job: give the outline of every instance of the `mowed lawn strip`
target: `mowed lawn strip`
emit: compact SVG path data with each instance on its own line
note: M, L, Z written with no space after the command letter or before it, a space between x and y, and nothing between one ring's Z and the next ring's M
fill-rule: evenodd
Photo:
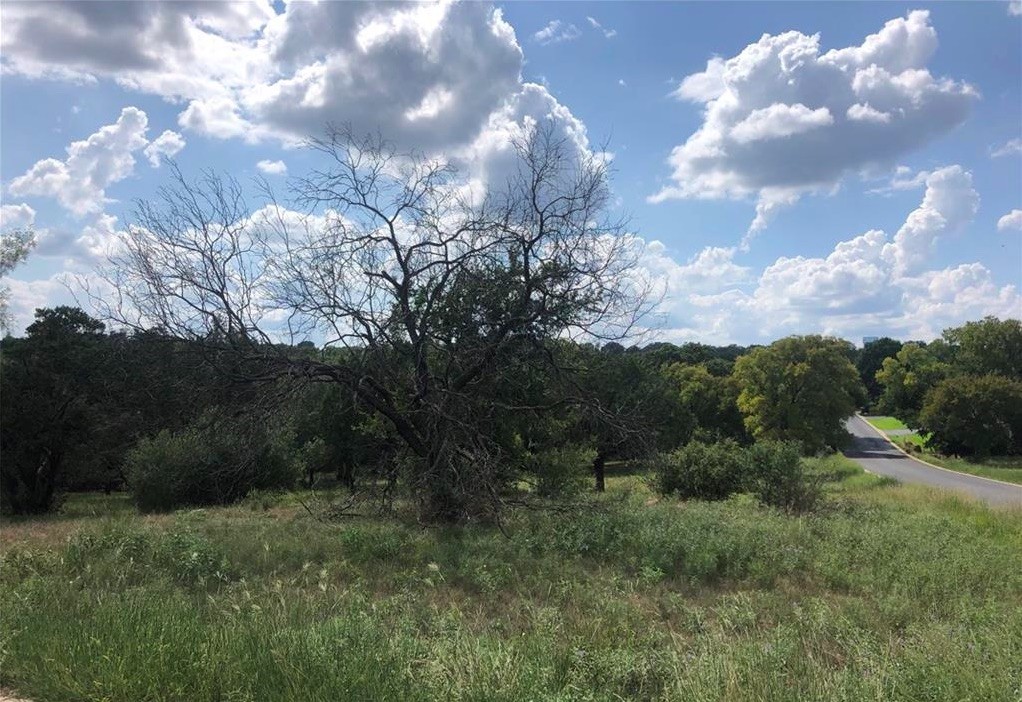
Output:
M909 428L896 418L888 416L862 416L866 421L874 427L882 431L899 430L908 430Z

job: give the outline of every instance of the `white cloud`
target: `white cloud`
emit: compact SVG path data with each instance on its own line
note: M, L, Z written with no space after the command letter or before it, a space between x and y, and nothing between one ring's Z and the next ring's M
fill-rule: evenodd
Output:
M31 281L25 281L12 278L4 280L7 287L7 312L10 316L10 326L8 331L16 335L21 334L27 326L34 321L34 312L37 308L50 307L60 304L74 304L73 298L64 282L64 274L60 273L50 277Z
M833 124L834 120L828 109L824 107L811 110L803 104L788 105L776 103L768 107L752 111L749 115L731 128L730 137L739 144L783 138L809 131Z
M885 124L891 121L891 114L887 112L882 112L874 108L867 103L863 104L857 103L849 107L846 114L849 120L856 121L871 122L881 124Z
M50 157L39 161L24 174L13 179L8 187L12 195L24 196L35 195L55 198L64 207L79 216L101 211L105 202L105 188L131 175L135 164L133 153L146 146L147 115L136 107L124 107L116 123L102 127L85 140L74 142L66 148L68 156L64 162Z
M559 20L554 19L550 21L545 27L535 33L533 37L537 42L543 45L575 40L581 36L581 31L573 24L566 24Z
M794 31L765 36L730 59L711 58L705 70L685 77L673 93L675 97L705 105L702 126L671 152L672 182L650 197L652 203L674 198L757 199L757 216L749 234L765 227L773 213L808 193L832 191L845 175L869 169L887 169L902 156L944 134L963 121L978 94L969 84L932 76L925 67L938 45L927 11L916 11L887 23L879 33L867 37L861 45L821 52L819 35L810 36Z
M1007 9L1009 15L1014 16L1018 16L1022 15L1022 0L1009 0Z
M667 327L664 336L676 340L695 339L717 343L767 341L785 334L819 332L855 339L865 335L886 334L908 338L934 338L943 328L989 314L1017 317L1022 308L1022 297L1015 285L997 286L990 271L978 262L936 270L924 270L936 242L973 221L979 198L972 187L970 174L957 165L927 173L926 190L918 207L910 213L892 239L881 230L871 230L839 243L824 257L782 256L756 274L736 261L741 249L708 247L683 265L672 260L659 242L650 242L641 263L653 278L666 281L668 296L663 307Z
M120 239L120 233L117 228L117 217L103 213L77 231L65 228L51 228L43 230L38 233L34 255L61 259L65 269L89 270L100 262L105 260L112 254Z
M262 172L271 175L281 175L287 173L287 165L281 160L277 160L273 161L269 160L260 160L257 164L257 168Z
M1000 147L991 150L991 157L996 158L1018 154L1022 154L1022 139L1018 138L1015 138L1010 140Z
M881 187L871 189L867 191L870 194L888 195L898 191L914 190L924 186L930 174L930 171L923 171L915 172L907 166L899 165L895 169L893 174L887 184Z
M521 89L522 51L511 28L498 9L484 3L285 3L279 15L271 3L142 3L117 6L123 9L111 16L101 3L14 3L6 3L3 26L4 70L29 76L87 80L110 78L124 86L186 105L177 119L183 128L218 138L239 138L252 142L274 138L290 145L322 132L328 121L348 123L357 134L379 130L399 147L436 151L462 147L474 140L489 118Z
M615 37L617 34L616 30L604 27L601 23L591 16L587 16L587 20L591 27L603 34L604 37L608 39Z
M675 98L700 103L708 103L720 97L727 89L724 78L726 64L724 60L719 57L713 57L707 63L706 69L701 72L692 74L684 78L672 94Z
M626 87L627 85L626 81L623 79L619 79L618 81L618 85L622 87Z
M997 226L998 231L1022 231L1022 210L1018 209L1014 209L998 219Z
M159 168L162 157L172 158L184 148L186 143L183 137L178 133L171 130L165 130L161 135L149 143L149 145L144 149L144 153L152 167Z
M31 226L35 223L36 211L26 203L22 203L15 205L4 205L0 206L0 229L4 230L13 229L18 229Z
M177 119L183 129L218 138L258 142L273 138L288 147L321 133L329 122L349 125L355 133L379 132L401 150L410 148L451 157L464 166L468 155L506 157L508 144L496 144L542 118L564 122L558 128L581 147L585 144L584 127L542 87L521 82L523 56L514 31L497 8L476 2L403 4L357 3L286 3L279 15L270 4L193 3L189 2L131 4L113 18L97 4L52 2L43 7L36 3L5 3L3 70L36 77L116 80L120 85L185 105ZM42 162L38 176L68 182L66 168ZM471 164L472 176L478 185L481 173L502 171L502 164ZM75 203L79 212L99 212L97 204L82 197ZM58 192L55 183L45 191Z
M936 170L926 178L927 187L922 202L918 208L910 213L890 244L885 245L883 254L885 259L893 264L895 274L902 275L914 270L927 260L939 236L958 231L972 220L979 206L979 197L972 185L972 175L956 165Z

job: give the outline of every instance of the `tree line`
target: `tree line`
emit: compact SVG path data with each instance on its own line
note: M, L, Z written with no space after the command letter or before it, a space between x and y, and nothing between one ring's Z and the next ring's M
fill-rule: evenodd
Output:
M842 420L860 408L872 405L930 433L936 447L965 454L1018 453L1022 389L1017 358L1022 331L1017 320L987 319L948 330L938 342L901 344L884 338L857 350L849 342L825 337L789 337L761 347L657 343L627 348L615 342L601 346L564 341L553 346L557 361L549 366L518 364L513 383L503 378L476 387L476 407L487 406L486 439L499 450L500 463L474 465L502 500L514 500L524 483L531 494L556 497L587 489L603 490L607 462L651 458L693 445L725 447L721 452L685 455L705 472L709 454L718 472L703 489L699 472L660 472L667 492L711 496L754 474L749 465L766 466L769 454L735 464L745 448L772 441L787 441L809 455L842 447L846 438ZM111 331L79 308L40 309L23 337L0 341L0 451L0 484L5 512L34 513L53 510L66 490L130 490L139 506L147 510L233 501L253 490L336 484L353 491L368 487L414 494L422 480L394 428L370 406L338 384L276 379L256 384L232 355L217 356L158 331ZM343 364L345 351L302 344L274 349L295 358Z

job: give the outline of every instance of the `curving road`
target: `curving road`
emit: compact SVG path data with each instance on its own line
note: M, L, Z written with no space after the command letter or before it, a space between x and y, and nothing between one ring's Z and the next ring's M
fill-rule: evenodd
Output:
M1022 487L953 471L932 467L907 456L896 448L875 429L860 417L854 416L846 421L847 428L854 438L850 447L844 452L847 457L857 462L867 471L896 479L900 482L922 484L941 489L960 491L992 505L1022 506Z

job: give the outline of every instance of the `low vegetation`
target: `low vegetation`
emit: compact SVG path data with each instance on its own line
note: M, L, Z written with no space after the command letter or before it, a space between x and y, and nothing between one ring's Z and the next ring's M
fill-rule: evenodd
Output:
M1022 456L1001 456L982 459L943 455L927 446L925 440L916 434L892 437L892 441L909 453L929 463L952 470L1011 483L1022 484Z
M789 515L742 493L718 502L655 500L640 476L608 476L608 493L571 513L516 511L505 522L505 532L483 525L425 529L400 514L339 522L317 520L299 504L318 505L313 493L260 493L235 506L189 510L156 517L138 517L121 496L71 496L62 513L6 524L0 568L0 684L37 700L326 700L349 699L559 700L578 699L714 700L817 699L1009 700L1018 693L1022 644L1022 521L1019 514L890 484L836 456L805 461L806 471L826 481L826 502L811 514Z

